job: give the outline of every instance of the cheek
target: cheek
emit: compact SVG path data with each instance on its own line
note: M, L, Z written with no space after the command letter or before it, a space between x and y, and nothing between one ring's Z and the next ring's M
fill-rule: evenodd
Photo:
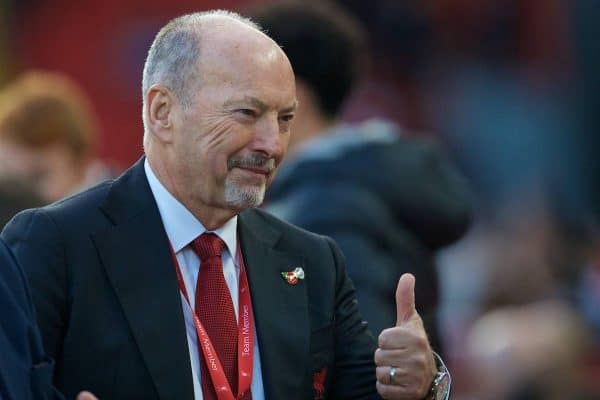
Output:
M250 142L252 137L250 130L246 129L234 123L222 123L212 127L209 134L204 137L199 144L199 150L202 156L207 162L208 167L217 180L221 180L225 178L229 171L227 166L230 159L236 155L244 151Z
M251 138L250 130L229 119L219 118L212 120L208 119L204 121L204 126L202 130L205 134L200 139L201 145L206 153L221 154L233 154L245 147Z
M281 153L280 157L281 159L286 155L291 136L289 132L286 133L281 135Z

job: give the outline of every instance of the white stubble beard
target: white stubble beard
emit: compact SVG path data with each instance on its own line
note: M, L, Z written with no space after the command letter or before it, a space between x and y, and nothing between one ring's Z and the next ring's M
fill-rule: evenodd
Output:
M230 206L243 209L259 207L263 202L266 190L266 182L261 183L259 186L246 184L247 185L242 185L229 175L225 178L224 192L225 202Z

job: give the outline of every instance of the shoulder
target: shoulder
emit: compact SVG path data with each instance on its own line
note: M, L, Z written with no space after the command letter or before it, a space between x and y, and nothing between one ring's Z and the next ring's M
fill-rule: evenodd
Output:
M114 180L108 180L81 192L44 207L25 211L17 215L7 226L29 224L33 221L41 219L48 221L66 230L73 229L79 232L92 230L111 222L113 217L118 217L135 214L147 208L148 204L153 204L151 192L144 172L142 159L135 164Z
M282 239L289 241L297 241L305 243L320 243L327 239L324 236L316 234L284 220L270 212L262 209L251 209L245 211L240 215L245 223L249 223L260 229L265 229L282 235Z
M307 230L281 219L266 211L259 209L251 209L244 212L240 215L242 219L243 223L250 224L257 235L265 235L276 238L275 248L282 249L289 252L299 254L306 258L311 258L316 255L321 255L325 252L331 254L337 252L337 246L333 240L327 236L321 235Z
M104 182L86 190L44 207L40 208L41 212L51 215L54 217L59 218L63 215L67 215L71 218L76 218L82 214L99 208L105 200L113 185L114 180Z
M72 229L80 231L82 227L88 225L94 215L100 212L99 208L110 188L112 182L106 182L75 195L44 207L26 210L19 213L7 224L2 232L2 238L12 247L16 238L35 238L55 241L57 231L67 232Z

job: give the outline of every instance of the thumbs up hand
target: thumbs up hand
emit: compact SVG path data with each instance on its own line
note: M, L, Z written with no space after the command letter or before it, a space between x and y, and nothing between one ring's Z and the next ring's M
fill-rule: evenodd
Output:
M378 393L385 399L418 400L426 398L437 370L432 350L429 344L422 320L415 308L415 300L414 293L415 277L410 274L403 274L399 281L396 292L397 321L395 327L383 330L379 336L379 347L375 353L375 358L377 380L376 384Z

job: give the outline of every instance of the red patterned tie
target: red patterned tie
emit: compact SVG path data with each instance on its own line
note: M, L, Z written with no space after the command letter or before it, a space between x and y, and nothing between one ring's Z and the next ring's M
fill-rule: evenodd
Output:
M237 358L238 326L236 320L231 296L224 277L221 254L225 244L218 236L212 233L204 233L192 242L192 247L201 261L196 288L195 299L195 311L202 324L205 328L219 358L234 395L237 395L238 377ZM202 361L201 374L203 396L204 400L212 400L217 398L204 357L200 357ZM198 342L198 351L202 356L202 347ZM244 399L251 399L250 390Z

